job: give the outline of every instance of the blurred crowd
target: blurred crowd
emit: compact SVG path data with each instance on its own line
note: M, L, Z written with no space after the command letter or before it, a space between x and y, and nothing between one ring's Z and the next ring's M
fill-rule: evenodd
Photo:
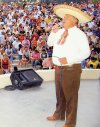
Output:
M32 64L31 65L34 69L39 65L41 70L42 69L51 69L55 67L52 63L52 51L53 47L48 47L47 42L48 37L51 30L54 24L59 24L60 27L64 27L62 25L61 19L56 16L53 11L53 7L57 4L56 2L52 3L30 3L26 2L22 4L14 3L7 4L9 3L0 4L0 67L2 72L4 73L8 73L13 64L13 62L16 58L17 55L18 59L18 67L23 67L23 66L27 68L28 64ZM86 33L87 36L89 41L89 45L91 50L91 55L87 59L82 62L82 68L87 68L100 69L100 2L94 3L90 1L86 2L81 1L83 2L79 3L75 2L70 2L69 5L79 8L86 13L87 13L93 17L92 21L85 24L79 24L79 28ZM69 3L65 3L63 4L67 4ZM81 41L80 44L81 46Z

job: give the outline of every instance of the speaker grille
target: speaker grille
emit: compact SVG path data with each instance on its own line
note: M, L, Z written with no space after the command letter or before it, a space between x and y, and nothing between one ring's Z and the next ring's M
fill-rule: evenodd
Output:
M27 80L28 78L28 80L33 82L34 81L39 80L39 77L36 75L37 74L32 71L24 71L22 74L24 75Z

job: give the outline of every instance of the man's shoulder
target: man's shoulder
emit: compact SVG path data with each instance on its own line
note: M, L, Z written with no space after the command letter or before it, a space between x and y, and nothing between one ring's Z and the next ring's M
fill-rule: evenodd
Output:
M82 36L86 35L84 31L83 31L78 28L76 28L76 33L79 35L84 35Z

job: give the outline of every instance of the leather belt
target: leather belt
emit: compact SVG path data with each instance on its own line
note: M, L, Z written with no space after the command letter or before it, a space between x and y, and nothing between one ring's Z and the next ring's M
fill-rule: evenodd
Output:
M67 67L69 68L80 67L81 67L81 64L73 64L71 65L67 65L61 67L64 68L68 68ZM55 65L55 68L60 68L61 66L59 66Z

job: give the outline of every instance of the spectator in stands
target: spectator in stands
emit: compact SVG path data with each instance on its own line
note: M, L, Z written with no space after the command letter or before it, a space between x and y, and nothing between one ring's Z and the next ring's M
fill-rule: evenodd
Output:
M100 52L100 43L96 43L94 49L97 53L98 55Z
M87 62L87 66L88 68L97 69L99 65L99 62L97 58L95 57L91 57L88 63Z
M47 47L47 51L48 57L52 57L53 49L53 47Z
M31 47L33 50L36 46L37 48L37 41L35 37L34 37L31 42Z
M48 55L45 49L42 49L42 51L40 55L40 58L43 60L48 57Z
M43 19L41 23L40 22L40 27L44 29L46 27L46 23Z
M34 32L32 36L32 40L35 36L36 41L37 40L39 39L39 36L36 31L35 29Z
M24 37L24 41L23 39L22 44L23 48L27 47L30 48L30 42L26 37L25 35Z
M42 63L42 64L43 67L41 68L46 69L53 69L54 67L52 60L52 57L48 57L44 59Z
M28 39L29 41L31 41L31 35L32 35L32 31L31 30L30 31L26 33L26 39ZM30 29L30 28L29 28Z
M0 46L0 53L2 56L5 52L5 48L3 44Z
M28 63L28 61L25 55L23 55L22 58L22 67L25 67L23 66L27 67Z
M1 65L2 71L3 74L11 72L10 71L10 69L11 65L9 57L8 58L7 53L6 55L4 52L3 57L1 61Z
M26 46L23 51L23 54L26 58L29 63L30 61L30 51L27 46Z
M99 38L99 37L94 34L91 36L90 35L90 40L95 44L98 42Z
M8 34L7 32L6 41L9 41L11 44L12 40L11 42L12 36L10 32Z
M1 45L4 41L4 32L3 27L4 26L0 25L0 43Z
M21 44L19 46L18 53L18 57L19 63L18 61L18 66L21 66L22 68L22 60L23 52L23 48Z
M48 15L45 19L46 23L49 24L52 20L50 15Z
M100 29L97 25L94 30L93 29L93 33L97 36L100 37Z
M8 45L5 51L5 52L8 56L11 62L13 62L13 55L14 55L12 51L11 45Z
M20 33L19 36L19 40L21 43L24 39L25 35L24 31L23 33Z
M11 44L13 45L13 49L12 49L14 54L17 54L17 52L19 48L19 46L21 43L18 36L16 36L16 38L14 42Z
M98 57L99 57L97 52L94 50L92 50L90 57L94 57L97 58L98 61Z
M12 33L16 35L20 34L19 33L16 27L14 27Z
M86 33L88 37L89 36L92 36L93 34L92 30L90 29L88 29Z
M31 59L32 67L35 67L35 69L37 65L41 65L39 66L43 65L41 63L40 54L38 50L34 50L31 55Z
M40 43L39 43L36 48L39 52L41 52L43 48L42 44Z

